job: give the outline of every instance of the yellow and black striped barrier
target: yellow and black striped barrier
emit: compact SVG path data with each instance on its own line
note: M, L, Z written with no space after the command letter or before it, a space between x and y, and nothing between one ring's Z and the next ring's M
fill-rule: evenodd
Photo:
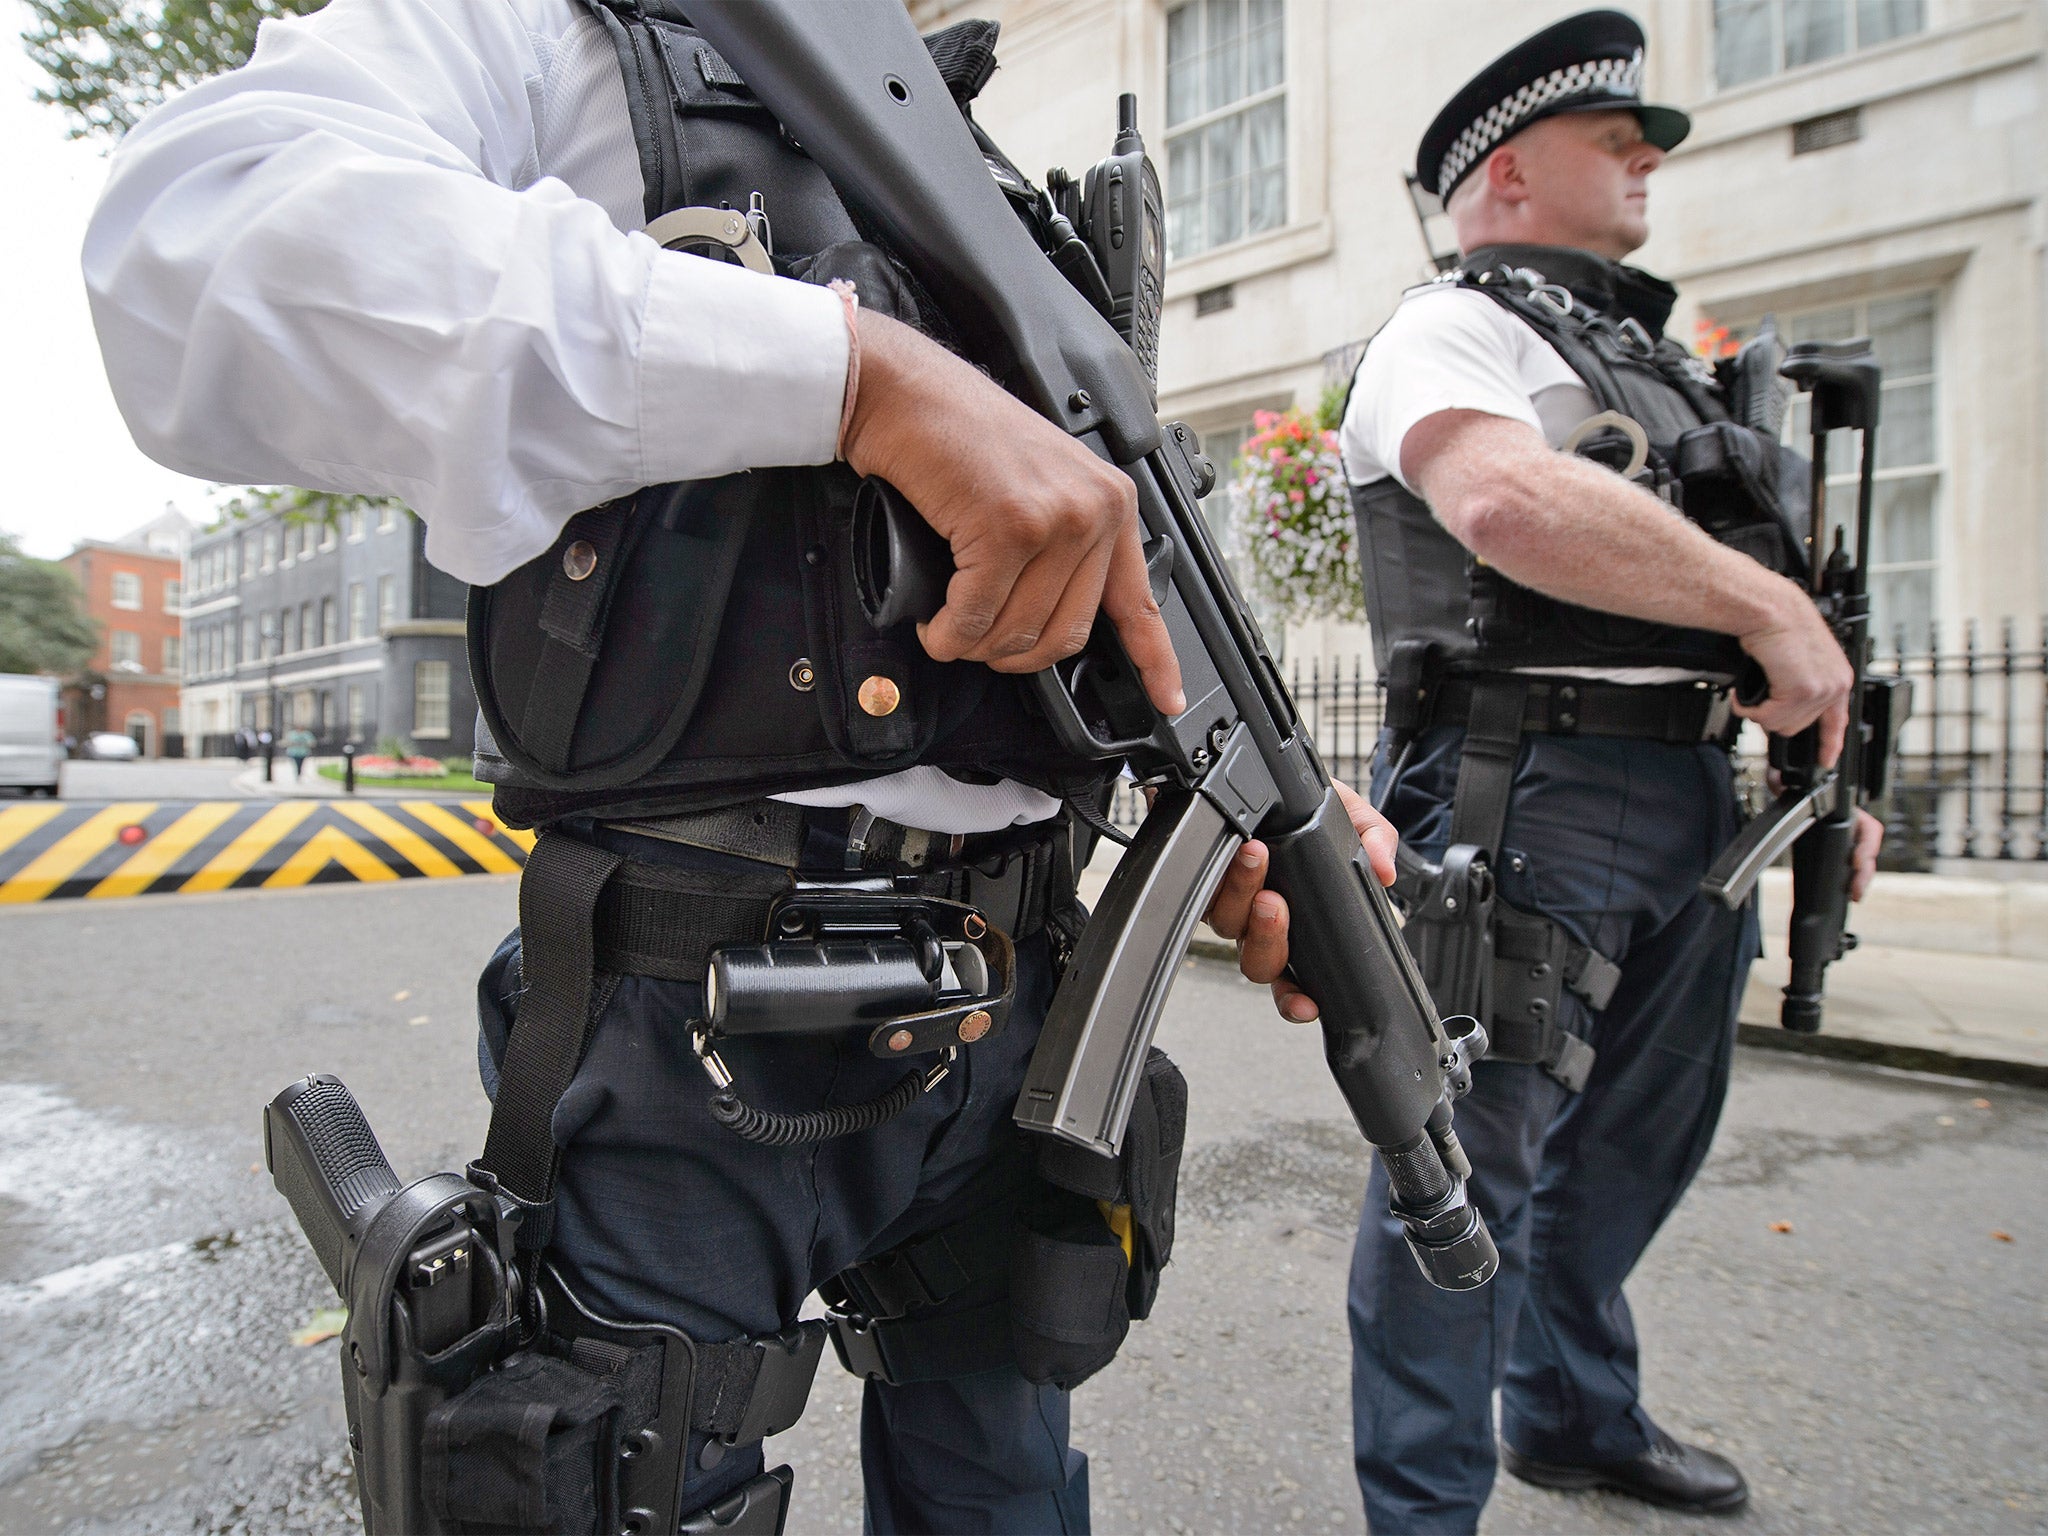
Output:
M124 802L85 805L24 803L0 809L0 906L60 898L100 899L138 895L288 887L339 881L379 881L514 872L521 867L535 835L505 827L486 800L308 801Z

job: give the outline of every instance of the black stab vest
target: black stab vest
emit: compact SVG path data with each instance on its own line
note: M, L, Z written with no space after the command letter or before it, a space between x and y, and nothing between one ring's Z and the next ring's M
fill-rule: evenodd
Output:
M1581 251L1551 247L1499 246L1477 250L1439 281L1482 293L1537 330L1586 385L1600 410L1619 412L1644 428L1648 460L1633 478L1717 539L1782 574L1803 575L1808 485L1804 459L1731 419L1721 380L1662 333L1676 291L1647 273ZM1465 674L1538 666L1669 666L1733 678L1743 655L1733 637L1599 612L1550 598L1506 578L1474 557L1392 476L1351 488L1372 638L1380 675L1390 675L1395 646L1426 646L1436 666ZM1589 439L1577 451L1622 471L1632 453L1624 433L1610 428Z
M910 624L880 633L866 623L853 586L849 528L857 477L844 465L753 470L712 481L652 486L572 517L550 551L470 597L467 646L480 709L476 776L493 784L498 812L514 826L540 826L572 814L638 818L714 808L784 791L850 783L918 765L937 765L973 782L1009 777L1070 799L1114 769L1062 753L1028 697L1026 683L974 663L939 664L924 653ZM826 178L723 60L664 0L582 0L618 47L641 161L649 221L678 206L746 209L757 191L767 207L777 274L816 283L851 277L864 305L947 339L944 316L889 252L866 240ZM978 49L933 50L943 69L968 59L969 78L948 77L963 107L993 67L993 26ZM893 691L899 703L881 715L862 705L872 703Z

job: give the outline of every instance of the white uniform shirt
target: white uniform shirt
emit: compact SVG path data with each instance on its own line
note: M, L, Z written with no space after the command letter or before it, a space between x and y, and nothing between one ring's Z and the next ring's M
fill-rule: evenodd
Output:
M599 25L567 0L338 0L310 16L265 22L248 66L196 86L152 114L123 140L84 245L84 274L113 390L138 445L164 465L198 477L399 497L423 517L430 561L467 583L491 583L550 547L570 515L645 485L833 459L850 345L840 299L823 288L660 249L643 234L642 183L616 53ZM879 816L943 832L986 831L1054 814L1058 802L1018 785L967 786L928 768L796 800L865 804Z
M1363 486L1392 476L1406 490L1419 495L1401 471L1401 448L1409 432L1426 417L1446 410L1471 410L1522 422L1539 431L1554 449L1599 408L1593 394L1550 343L1529 325L1489 297L1464 288L1430 285L1410 291L1366 349L1340 429L1340 450L1348 480ZM1576 676L1639 685L1691 680L1702 675L1690 669L1655 666L1614 668L1550 667L1517 669L1533 673Z

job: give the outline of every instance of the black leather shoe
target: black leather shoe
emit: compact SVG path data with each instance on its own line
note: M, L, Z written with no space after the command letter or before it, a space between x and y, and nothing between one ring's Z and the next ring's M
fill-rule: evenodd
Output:
M1558 1490L1608 1489L1629 1495L1654 1505L1692 1513L1733 1513L1747 1502L1749 1489L1741 1473L1728 1459L1701 1447L1685 1444L1660 1430L1650 1449L1627 1462L1591 1465L1549 1463L1525 1456L1503 1443L1499 1446L1500 1465L1515 1477L1531 1485Z

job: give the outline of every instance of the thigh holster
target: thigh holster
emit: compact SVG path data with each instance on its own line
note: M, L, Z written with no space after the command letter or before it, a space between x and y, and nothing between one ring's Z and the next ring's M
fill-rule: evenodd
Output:
M897 1385L1014 1367L1029 1380L1070 1389L1111 1362L1134 1320L1148 1316L1172 1248L1178 1171L1185 1131L1186 1081L1163 1051L1151 1051L1121 1153L1113 1159L1049 1140L1039 1147L1036 1178L1023 1194L853 1266L819 1288L830 1309L834 1345L844 1366L856 1375Z

